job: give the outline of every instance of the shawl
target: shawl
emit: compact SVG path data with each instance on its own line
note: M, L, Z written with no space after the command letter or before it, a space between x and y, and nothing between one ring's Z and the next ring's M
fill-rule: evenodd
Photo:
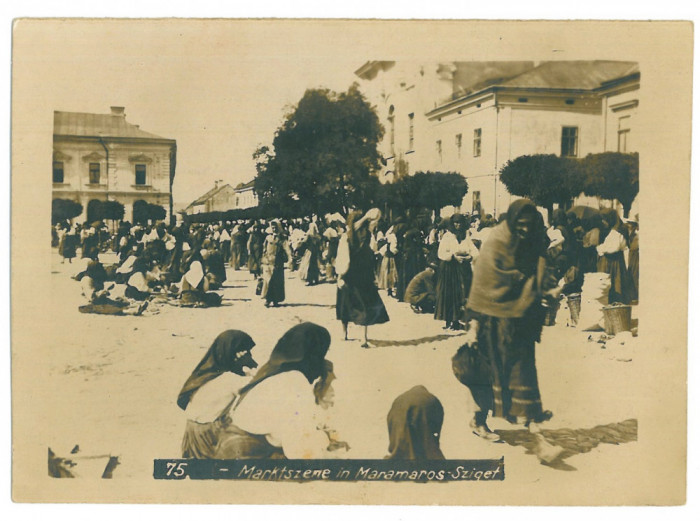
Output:
M311 384L320 377L328 377L332 372L332 364L325 359L331 340L330 334L326 328L310 322L305 322L292 327L279 339L272 352L269 359L258 371L251 381L240 390L241 395L245 394L267 378L286 372L295 370L301 372Z
M393 403L387 417L389 436L389 454L385 459L433 460L445 459L439 445L439 439L444 416L444 411L441 402L422 385L418 385L396 398Z
M475 265L473 280L467 307L472 310L486 315L503 318L513 318L522 317L535 300L537 296L536 276L538 260L546 251L547 241L542 218L531 200L521 199L512 203L508 211L506 220L495 226L481 249L479 258ZM525 212L535 212L535 224L528 240L520 240L514 233L516 221Z
M179 394L177 401L179 407L185 410L197 390L205 384L226 372L230 372L243 376L245 367L253 368L258 367L249 352L256 344L249 335L239 330L227 330L217 336L207 352L184 384Z

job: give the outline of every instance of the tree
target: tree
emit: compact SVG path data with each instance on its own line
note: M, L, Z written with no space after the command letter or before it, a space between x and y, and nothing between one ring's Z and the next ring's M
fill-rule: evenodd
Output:
M54 199L52 202L52 224L62 223L79 216L83 210L83 206L79 203L75 201L67 199Z
M637 153L630 154L615 152L607 152L596 154L590 154L582 161L585 174L585 184L583 192L587 195L601 197L605 199L617 199L622 205L625 218L629 216L631 206L639 191L639 158Z
M277 131L271 147L261 147L253 154L258 174L255 180L255 190L263 207L275 208L281 213L323 214L338 211L345 214L352 205L361 206L366 203L368 192L376 184L370 180L372 173L380 168L381 156L377 150L377 145L383 134L383 129L375 112L354 84L346 92L336 93L327 89L312 89L308 90Z
M524 155L509 161L500 170L500 180L512 195L526 197L530 199L536 204L547 209L551 217L554 202L564 206L582 192L584 187L584 177L579 163L576 159L560 157L553 155Z
M101 207L103 219L109 219L115 221L119 221L124 218L125 210L123 205L117 201L110 200L103 202Z

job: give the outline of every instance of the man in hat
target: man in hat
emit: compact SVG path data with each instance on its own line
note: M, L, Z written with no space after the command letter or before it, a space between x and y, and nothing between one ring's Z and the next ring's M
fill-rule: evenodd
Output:
M415 276L409 283L406 289L404 297L404 301L409 303L412 310L416 313L433 313L435 308L436 289L435 291L437 263L431 262L429 266Z

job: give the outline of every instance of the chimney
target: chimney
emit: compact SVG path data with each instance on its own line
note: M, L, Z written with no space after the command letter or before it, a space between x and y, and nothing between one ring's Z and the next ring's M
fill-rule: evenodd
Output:
M125 108L122 106L112 106L110 107L111 111L111 115L125 117Z

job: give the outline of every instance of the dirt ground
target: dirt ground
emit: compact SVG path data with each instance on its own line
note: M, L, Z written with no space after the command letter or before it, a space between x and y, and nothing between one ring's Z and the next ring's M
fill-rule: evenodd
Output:
M637 418L633 389L635 342L613 347L592 341L600 335L566 327L568 309L561 309L555 326L545 328L542 343L537 346L537 365L544 408L554 411L554 417L546 426L549 441L559 430L578 443L557 466L544 466L529 450L528 435L519 427L491 419L491 428L507 430L509 443L490 444L471 434L468 424L473 406L467 390L452 375L451 358L462 342L462 334L447 332L429 315L415 315L408 306L382 294L391 322L370 328L370 337L376 348L360 349L361 328L350 326L351 341L343 342L341 324L334 319L335 286L328 283L306 288L295 273L286 273L287 300L282 307L267 309L254 293L253 279L246 270L228 272L222 307L205 309L180 308L155 300L143 316L108 316L79 314L78 307L81 302L79 283L69 278L80 270L79 263L63 264L54 252L50 292L56 324L48 378L53 397L51 425L54 437L46 443L59 455L66 456L77 443L82 454L117 454L120 464L114 473L115 480L152 476L154 458L178 458L185 418L175 402L179 389L216 336L225 329L242 329L251 335L257 344L252 353L260 364L265 362L276 341L288 328L302 321L313 321L328 328L333 338L328 357L335 363L335 428L350 446L349 458L382 458L388 451L386 417L394 397L420 383L440 399L446 412L440 444L448 459L505 458L507 480L556 484L571 471L580 479L596 480L636 459L637 444L624 437L614 440L587 429Z

